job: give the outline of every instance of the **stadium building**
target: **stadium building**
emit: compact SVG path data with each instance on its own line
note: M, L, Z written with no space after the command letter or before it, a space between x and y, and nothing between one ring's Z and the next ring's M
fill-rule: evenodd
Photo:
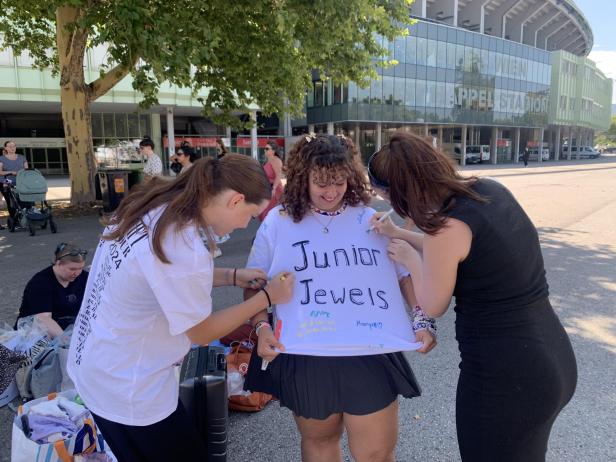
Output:
M92 130L96 148L134 141L147 133L154 139L158 152L165 155L161 147L175 144L187 137L205 154L213 153L215 137L233 138L232 149L257 157L262 155L259 147L272 137L288 144L298 135L309 131L346 134L355 140L365 158L386 142L393 131L403 129L434 137L433 141L462 162L481 160L492 163L517 162L519 153L529 147L532 161L553 161L585 155L584 146L593 146L594 131L607 129L610 125L612 82L586 57L593 46L593 35L588 22L572 0L415 0L409 13L416 21L409 29L409 34L386 44L397 65L377 70L381 77L363 89L354 84L334 85L313 74L314 85L306 97L306 117L292 120L289 116L263 118L256 109L249 116L257 118L260 127L249 134L237 134L200 117L200 105L187 90L163 85L159 99L160 105L146 112L137 111L139 95L133 91L129 76L92 105ZM28 55L14 56L10 50L0 51L0 140L14 139L31 164L45 173L67 173L58 82L51 72L35 70ZM86 77L95 78L104 59L104 47L88 51Z

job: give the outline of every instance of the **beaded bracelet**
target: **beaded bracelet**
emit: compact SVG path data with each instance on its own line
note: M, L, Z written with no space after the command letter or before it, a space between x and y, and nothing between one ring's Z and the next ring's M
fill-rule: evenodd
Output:
M413 308L412 313L412 326L414 331L426 330L436 336L436 331L437 331L435 319L427 316L423 311L418 305Z

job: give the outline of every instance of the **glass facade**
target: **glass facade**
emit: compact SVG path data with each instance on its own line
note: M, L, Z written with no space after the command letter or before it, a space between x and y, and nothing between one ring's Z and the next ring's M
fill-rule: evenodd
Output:
M538 127L547 125L551 78L551 56L549 52L506 40L443 25L419 21L409 29L409 35L383 44L390 50L390 56L398 62L395 66L379 69L380 79L372 81L369 87L361 88L352 83L347 86L335 86L328 82L317 81L307 99L307 123L312 124L351 121L372 121L399 123L465 124L525 127Z

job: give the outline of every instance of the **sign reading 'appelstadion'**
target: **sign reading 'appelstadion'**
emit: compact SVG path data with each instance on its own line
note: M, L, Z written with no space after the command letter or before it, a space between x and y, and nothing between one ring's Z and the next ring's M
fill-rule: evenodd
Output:
M506 93L499 90L488 90L461 86L456 88L455 99L455 106L464 109L472 109L482 111L495 111L509 113L517 113L522 114L527 112L544 113L548 112L549 97L540 95L524 94L518 92Z

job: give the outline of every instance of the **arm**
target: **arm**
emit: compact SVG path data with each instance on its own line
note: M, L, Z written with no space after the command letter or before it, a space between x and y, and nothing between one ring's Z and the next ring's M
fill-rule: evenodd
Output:
M191 342L198 344L207 344L229 333L253 316L263 311L270 306L268 299L264 291L260 291L255 295L243 302L228 308L213 313L201 322L189 329L186 333ZM295 279L292 273L282 273L275 276L266 288L272 303L286 303L291 297ZM280 278L283 274L285 278Z
M405 241L394 239L387 248L393 260L404 264L413 275L412 282L418 303L429 317L440 317L446 312L452 296L456 281L458 264L465 259L469 252L472 239L471 229L461 221L454 219L449 219L442 230L435 236L426 235L424 238L423 257Z
M9 171L5 171L3 167L3 163L0 162L0 176L5 176L14 175L17 173L15 172Z
M371 225L374 226L375 231L392 239L399 239L407 242L420 252L423 250L423 242L424 234L399 227L390 218L386 218L383 222L378 223L378 219L382 217L385 212L376 212L371 218Z
M272 187L273 193L273 195L279 185L282 185L282 161L276 157L275 157L271 163L273 169L275 174L275 178Z
M214 270L213 287L228 286L232 286L234 285L241 288L252 288L257 289L266 285L267 279L267 275L262 271L257 269L243 268L215 268Z
M404 276L399 282L402 294L408 306L413 307L410 314L412 319L412 324L416 339L424 344L417 352L422 353L427 353L433 349L436 345L436 327L434 319L427 317L421 308L418 306L413 287L412 281L410 276Z
M52 312L45 312L43 313L39 313L34 315L36 319L40 321L51 338L55 338L63 333L63 329L58 325L56 321L52 319Z

